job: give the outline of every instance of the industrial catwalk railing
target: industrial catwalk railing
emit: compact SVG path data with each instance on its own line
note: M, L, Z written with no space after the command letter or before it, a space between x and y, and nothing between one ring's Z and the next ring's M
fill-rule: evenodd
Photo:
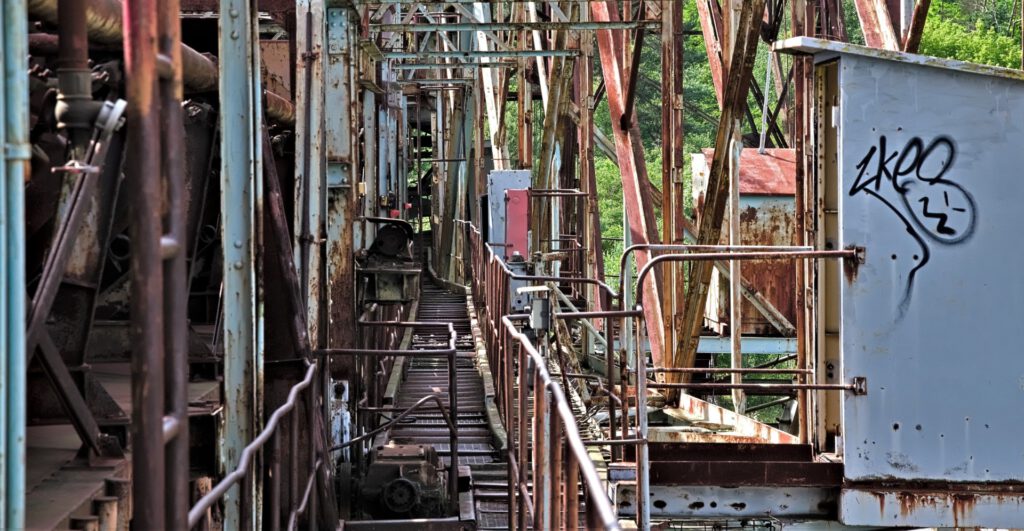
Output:
M649 389L711 390L736 389L804 393L819 391L866 392L865 382L856 379L850 384L820 384L813 381L813 371L802 366L794 369L747 368L696 368L648 367L644 356L616 356L612 319L623 320L617 330L622 345L628 334L636 345L642 345L647 331L642 315L642 286L658 265L670 262L824 259L859 260L859 250L817 250L807 247L675 245L636 245L626 249L621 258L619 285L621 293L598 279L527 275L514 272L490 244L483 242L479 230L465 223L474 270L468 273L478 305L485 313L482 319L490 365L495 372L497 402L510 437L508 457L511 529L524 528L529 518L535 528L577 528L578 480L582 477L587 506L587 528L617 526L617 518L585 447L608 446L613 461L625 459L624 447L635 446L638 508L636 515L638 527L645 530L650 523L647 406L645 398ZM563 378L597 379L597 391L608 398L608 438L584 443L580 438L572 412L560 386L552 380L546 367L547 343L543 329L531 337L516 325L530 315L511 315L510 288L512 280L548 286L555 295L566 299L559 286L574 285L594 285L606 297L611 311L550 311L553 320L582 320L606 347L606 375L558 374ZM649 372L676 375L705 373L793 375L798 383L649 382ZM639 251L674 252L653 257L637 274L633 308L625 309L625 269L630 254ZM528 492L528 469L532 464L534 492ZM603 320L603 332L588 322L589 318ZM534 403L532 428L528 419L531 395ZM631 424L630 406L637 408ZM532 448L525 442L533 437Z
M581 486L585 505L585 528L590 529L619 529L616 514L612 507L604 485L589 455L578 430L575 417L561 386L553 380L546 366L545 356L515 324L526 316L508 314L508 294L510 281L514 276L500 259L482 245L479 231L467 225L474 259L473 292L486 314L481 320L489 359L495 378L496 396L504 425L509 433L507 459L509 470L509 521L511 529L526 529L531 520L533 529L579 529L579 503ZM532 422L528 409L531 401L533 405ZM533 490L529 491L531 465Z
M311 495L319 470L324 464L324 457L317 456L316 437L308 436L311 464L306 485L301 490L301 497L295 496L300 492L298 484L298 447L299 435L303 429L300 425L299 416L295 411L300 399L299 395L305 391L307 411L311 419L316 410L315 383L318 372L318 362L307 360L304 378L292 387L285 402L271 415L264 428L243 451L236 469L230 472L188 511L188 527L193 528L209 517L210 509L226 495L233 486L240 483L244 490L249 483L245 481L255 459L269 440L272 449L267 486L269 509L268 528L272 530L280 529L281 519L282 480L281 467L281 431L277 429L286 416L290 415L289 436L291 447L287 452L290 460L289 465L292 471L288 498L292 503L287 522L289 530L297 529L299 518L309 511L309 522L315 522L315 503L310 503Z

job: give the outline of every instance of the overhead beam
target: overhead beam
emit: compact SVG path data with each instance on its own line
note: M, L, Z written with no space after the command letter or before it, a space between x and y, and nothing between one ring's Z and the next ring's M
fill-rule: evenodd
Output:
M580 31L604 29L617 30L656 26L660 25L659 21L641 20L619 21L603 23L597 22L566 22L548 21L526 22L466 22L444 23L390 24L371 24L369 29L384 32L424 33L442 31L552 31L561 30Z
M419 52L383 52L383 59L414 59L445 58L466 59L489 58L499 59L525 57L573 57L578 55L578 50L524 50L490 51L427 50Z
M624 129L621 122L625 109L625 91L623 85L623 71L618 58L623 57L624 47L623 40L615 37L613 30L597 30L597 37L602 73L605 83L616 151L623 187L626 212L633 244L659 243L660 239L652 205L650 182L644 182L647 178L646 168L642 153L638 154L634 147L639 141L637 128ZM654 362L661 365L664 355L664 333L660 281L660 275L654 275L643 287L643 309ZM591 3L592 20L603 22L611 21L612 14L617 15L617 0L610 0L605 3ZM638 267L642 268L651 258L649 252L637 252L636 257Z

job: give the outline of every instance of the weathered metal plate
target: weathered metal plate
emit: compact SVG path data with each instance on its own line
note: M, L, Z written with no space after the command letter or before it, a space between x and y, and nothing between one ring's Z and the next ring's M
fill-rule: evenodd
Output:
M1024 356L1020 356L1020 324L1024 318L1024 283L1020 274L1019 213L1024 194L1018 178L1024 165L1024 82L1011 78L856 54L826 54L839 59L839 143L840 247L865 247L866 264L847 269L841 282L843 375L846 382L857 376L867 377L867 396L845 395L843 402L845 476L852 480L938 480L958 482L1020 481L1024 476Z
M1024 520L1024 493L913 491L897 491L885 489L858 490L852 489L843 489L840 495L840 520L847 525L886 525L894 527L1019 528Z
M491 243L505 243L506 231L506 212L505 191L512 189L528 189L531 184L531 172L527 170L495 170L488 173L487 186L489 218L487 241ZM500 252L497 248L495 252Z
M746 518L771 516L777 518L810 517L828 517L836 513L836 489L808 487L750 487L741 489L704 486L675 486L651 485L652 516L656 518ZM634 484L620 483L615 488L617 510L620 517L633 517L636 513L636 490Z

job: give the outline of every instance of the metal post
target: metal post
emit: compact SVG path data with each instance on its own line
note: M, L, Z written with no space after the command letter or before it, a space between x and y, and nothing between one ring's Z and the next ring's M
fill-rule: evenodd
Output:
M220 16L219 75L221 137L221 196L224 279L223 323L224 329L224 420L219 464L224 471L235 469L244 448L253 438L262 400L262 325L257 294L255 240L262 171L260 127L262 123L258 47L254 46L255 15L248 0L220 0ZM229 490L224 503L224 527L231 529L257 529L262 512L260 486L255 480L257 474L251 474L242 481L248 486L235 485ZM242 499L243 492L250 494L250 499Z
M164 367L163 281L160 243L162 234L161 209L161 136L156 63L157 13L155 0L130 0L124 4L123 19L127 21L125 35L125 68L128 130L132 131L128 175L134 184L133 199L131 315L134 334L132 362L132 416L134 525L140 528L157 528L165 525L165 465L163 457Z
M24 184L31 154L29 140L29 88L26 58L28 54L27 45L28 17L25 0L6 0L3 4L2 20L4 89L2 110L5 169L0 171L0 187L6 188L0 196L5 233L0 244L4 245L5 278L0 280L7 285L0 290L6 305L5 311L6 325L6 374L3 379L5 408L3 415L6 437L0 464L6 477L0 477L3 494L0 499L4 503L0 523L11 529L24 528L25 490L26 384L27 370L25 343L25 233Z
M636 438L640 440L637 450L637 523L640 530L645 531L650 528L651 501L650 492L650 467L648 451L647 388L647 370L645 358L641 356L636 359L635 371L636 376L637 418L637 429ZM637 343L642 345L643 327L637 326Z
M160 84L160 102L162 122L162 163L167 205L165 227L168 232L165 243L174 250L164 263L163 269L164 307L165 390L164 407L174 426L174 434L164 450L166 481L165 489L166 501L165 525L167 529L182 529L187 527L187 515L190 503L189 490L188 355L186 253L186 219L184 161L184 131L181 102L183 95L180 35L180 6L178 0L159 0L158 41L159 53L170 59L171 67L170 75L162 78Z
M730 214L729 225L729 243L733 246L741 245L740 212L740 157L742 152L741 127L738 123L734 130L733 139L729 146L730 150L729 165ZM729 262L730 325L731 351L730 368L741 368L743 362L741 350L742 318L741 271L741 265L739 261L734 260ZM745 407L745 396L741 390L736 389L732 391L733 408L739 414L743 414ZM733 373L732 378L734 383L742 383L742 374Z

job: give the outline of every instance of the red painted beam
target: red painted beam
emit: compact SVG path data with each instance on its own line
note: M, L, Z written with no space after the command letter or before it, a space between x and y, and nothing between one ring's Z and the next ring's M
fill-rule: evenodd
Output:
M649 183L644 183L647 173L643 157L636 154L635 143L639 143L637 128L623 129L621 122L625 106L622 70L619 60L623 53L623 39L617 38L614 30L596 30L598 47L608 100L616 151L625 198L625 207L633 244L658 243L660 239L653 210ZM662 301L658 279L654 277L643 286L644 300L643 310L653 357L655 364L663 363L664 351ZM617 0L590 3L593 20L599 22L611 21L614 13L617 18ZM636 253L638 267L643 267L650 259L649 252Z

